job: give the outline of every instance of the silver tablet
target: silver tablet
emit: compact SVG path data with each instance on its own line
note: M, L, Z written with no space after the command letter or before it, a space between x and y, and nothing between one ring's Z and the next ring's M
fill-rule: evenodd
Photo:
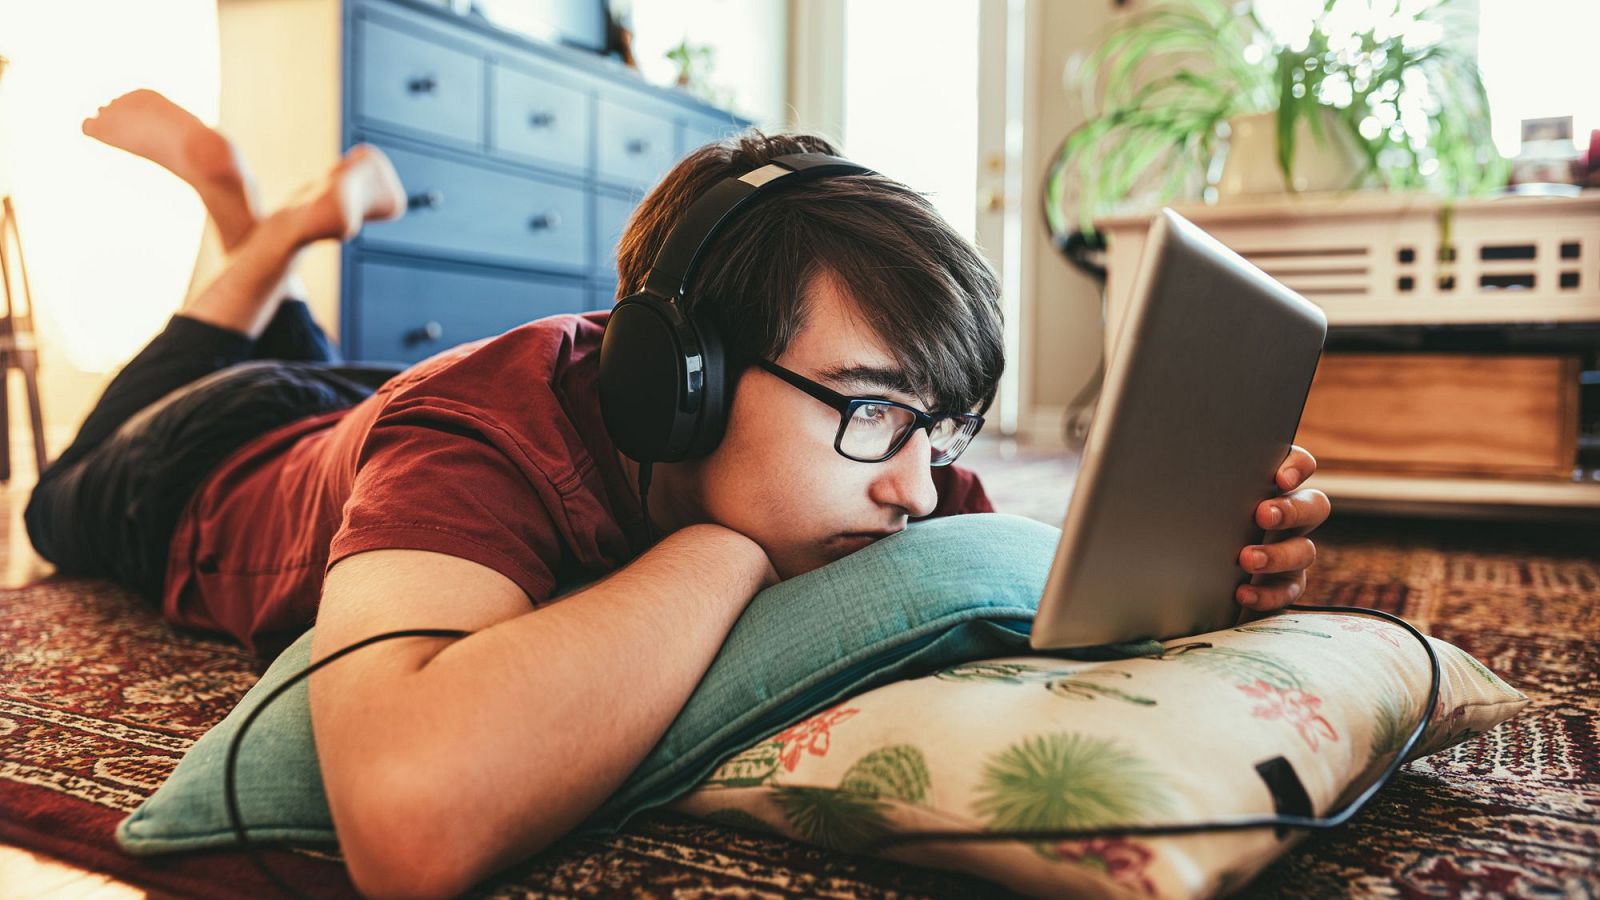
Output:
M1250 577L1237 563L1241 549L1264 538L1254 519L1255 506L1278 493L1274 475L1290 449L1328 328L1322 311L1171 210L1165 208L1152 221L1116 346L1110 356L1098 411L1090 429L1057 552L1032 629L1031 646L1040 650L1094 645L1150 637L1162 640L1230 627L1248 612L1234 600L1235 589Z

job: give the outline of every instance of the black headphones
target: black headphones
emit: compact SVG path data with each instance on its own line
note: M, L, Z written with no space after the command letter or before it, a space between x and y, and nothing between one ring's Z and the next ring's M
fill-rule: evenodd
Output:
M642 465L641 476L647 480L649 463L675 462L707 456L716 448L724 433L732 397L721 337L710 324L684 312L681 304L701 259L720 229L763 195L825 177L875 173L870 169L838 157L815 153L784 155L742 176L723 179L694 203L666 239L641 291L616 302L604 331L599 362L599 397L604 423L616 448Z

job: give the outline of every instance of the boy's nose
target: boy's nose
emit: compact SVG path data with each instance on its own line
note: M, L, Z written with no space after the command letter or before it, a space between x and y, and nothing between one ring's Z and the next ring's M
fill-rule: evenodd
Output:
M905 510L908 517L917 518L930 514L937 505L937 492L931 473L931 446L925 429L917 429L894 457L876 465L884 469L873 482L873 500L879 503L897 506Z

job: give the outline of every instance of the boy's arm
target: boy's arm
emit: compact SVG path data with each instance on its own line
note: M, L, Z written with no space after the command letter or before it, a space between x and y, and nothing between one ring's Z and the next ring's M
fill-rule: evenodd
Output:
M475 631L464 639L409 638L383 642L346 657L310 678L310 709L326 792L351 879L365 895L451 895L545 847L580 823L642 761L682 708L750 598L777 577L762 549L743 535L717 525L696 525L673 533L628 566L552 605L528 612L528 598L507 577L477 563L425 551L381 550L354 555L332 566L325 582L312 653L316 660L365 637L389 630L437 627Z

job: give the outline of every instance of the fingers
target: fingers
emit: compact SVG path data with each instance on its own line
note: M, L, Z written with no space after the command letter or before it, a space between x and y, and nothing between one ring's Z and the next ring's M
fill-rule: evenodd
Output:
M1280 465L1277 475L1277 481L1281 490L1290 490L1302 483L1316 471L1317 463L1315 459L1307 450L1297 445L1292 445L1290 450L1284 461Z
M1270 611L1293 603L1304 594L1307 582L1306 570L1316 559L1316 547L1305 535L1324 523L1331 515L1331 504L1326 494L1316 489L1294 490L1316 472L1316 459L1303 447L1293 445L1277 472L1277 482L1284 495L1259 503L1255 519L1261 528L1282 535L1281 539L1246 547L1240 552L1239 565L1252 575L1251 583L1239 586L1235 596L1241 604L1253 610Z
M1252 610L1267 611L1280 608L1294 602L1304 594L1306 583L1306 574L1303 570L1290 574L1265 576L1253 580L1251 584L1241 585L1236 591L1236 599L1244 606Z
M1245 570L1254 574L1266 574L1302 570L1312 565L1316 557L1316 548L1309 538L1298 536L1272 543L1246 546L1240 553L1239 563Z
M1323 524L1331 514L1331 504L1326 494L1318 489L1306 488L1265 501L1258 505L1256 516L1257 524L1264 529L1282 531L1293 529L1302 529L1299 533L1304 534Z

